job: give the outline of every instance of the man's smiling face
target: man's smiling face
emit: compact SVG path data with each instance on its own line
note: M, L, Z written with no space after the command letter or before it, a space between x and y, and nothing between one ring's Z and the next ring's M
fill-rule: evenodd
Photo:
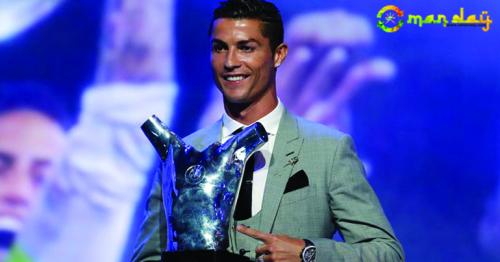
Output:
M264 97L272 95L275 91L275 57L270 46L269 39L263 36L261 30L263 25L261 21L253 19L240 19L220 18L215 20L211 36L211 64L215 82L223 94L226 101L233 103L252 103L259 100Z

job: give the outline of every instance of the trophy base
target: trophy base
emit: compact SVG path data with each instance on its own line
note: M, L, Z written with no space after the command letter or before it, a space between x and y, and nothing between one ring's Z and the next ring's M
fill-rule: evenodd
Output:
M169 252L162 252L162 262L248 262L251 260L244 256L235 254L225 251L203 250L191 251Z

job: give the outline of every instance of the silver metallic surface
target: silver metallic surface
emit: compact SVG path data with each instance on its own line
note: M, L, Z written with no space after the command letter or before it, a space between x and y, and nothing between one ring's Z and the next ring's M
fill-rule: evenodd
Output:
M228 237L229 221L235 197L238 190L246 161L261 146L268 140L266 131L260 123L256 123L248 127L228 140L224 144L214 143L201 152L186 144L177 136L166 128L157 117L151 116L141 127L144 132L162 159L162 191L167 223L167 251L206 250L225 250L228 245Z

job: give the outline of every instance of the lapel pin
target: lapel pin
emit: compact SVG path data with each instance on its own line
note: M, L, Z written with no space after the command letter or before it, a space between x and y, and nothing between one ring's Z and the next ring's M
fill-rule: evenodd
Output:
M289 165L294 166L299 160L297 156L292 157L294 158L289 159L287 165L286 163L285 167Z

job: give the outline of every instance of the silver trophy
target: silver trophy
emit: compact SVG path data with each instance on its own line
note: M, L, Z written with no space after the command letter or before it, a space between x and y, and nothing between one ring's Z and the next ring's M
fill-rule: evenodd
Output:
M253 124L232 137L223 144L215 143L200 152L185 143L165 126L156 116L152 116L140 127L153 145L162 160L162 172L161 176L162 184L163 201L167 223L167 244L166 251L171 252L205 250L222 251L228 247L228 235L229 221L234 200L239 188L246 160L268 140L267 133L260 123Z

